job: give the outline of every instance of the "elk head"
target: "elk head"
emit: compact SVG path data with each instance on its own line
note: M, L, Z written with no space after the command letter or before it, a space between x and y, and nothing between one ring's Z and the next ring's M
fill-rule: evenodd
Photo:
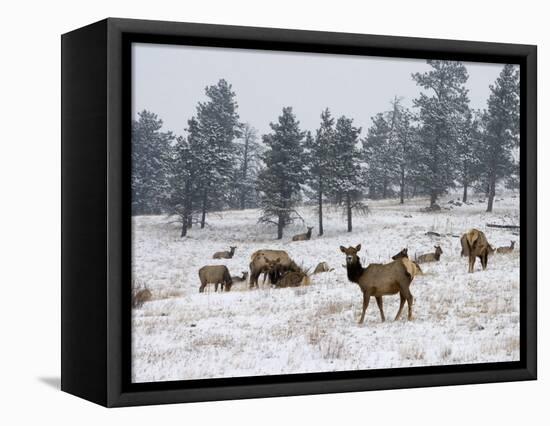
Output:
M346 255L346 261L347 265L351 265L356 263L360 260L359 259L357 255L361 248L361 244L359 244L355 247L351 247L345 248L344 246L340 246L340 250Z

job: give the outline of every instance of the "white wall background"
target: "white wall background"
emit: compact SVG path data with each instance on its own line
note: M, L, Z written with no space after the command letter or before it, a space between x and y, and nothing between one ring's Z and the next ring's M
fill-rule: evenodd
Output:
M108 16L317 30L537 44L539 49L539 187L542 195L550 177L547 139L550 102L545 77L550 74L548 16L542 1L471 1L449 2L418 0L375 1L319 0L310 2L294 0L248 1L244 0L156 1L22 1L2 3L0 71L0 234L1 238L0 311L0 420L4 424L124 424L260 424L264 425L317 424L412 424L435 425L494 424L541 424L541 419L548 418L547 406L550 381L546 360L549 348L547 299L548 270L539 267L539 381L532 382L284 398L107 410L58 391L60 344L60 34ZM539 258L547 255L544 242L549 230L544 217L548 212L548 197L539 197Z

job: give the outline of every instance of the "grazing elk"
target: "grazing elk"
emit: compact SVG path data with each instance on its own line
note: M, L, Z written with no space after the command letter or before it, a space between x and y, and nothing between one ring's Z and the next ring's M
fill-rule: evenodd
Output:
M484 233L476 229L472 229L461 236L461 244L462 248L461 255L470 257L469 258L468 272L473 274L476 257L479 257L483 271L487 268L488 255L495 251L488 242Z
M213 259L229 259L233 258L233 256L237 247L233 246L230 246L230 251L223 251L217 252L213 255Z
M394 320L399 320L406 300L408 305L408 319L412 320L412 313L413 297L409 288L413 278L401 260L396 260L386 264L370 264L367 268L363 268L357 254L361 248L361 243L355 247L350 247L346 248L340 245L340 249L346 256L346 266L348 279L353 282L358 284L363 294L363 306L359 324L363 323L365 315L371 296L375 297L379 308L382 321L385 321L382 296L400 293L400 307Z
M295 264L288 255L286 251L280 250L268 250L259 250L253 253L251 257L251 261L249 265L250 271L250 288L258 287L258 278L263 272L264 276L264 284L268 271L268 261L273 261L279 258L279 267L283 270L296 269Z
M215 284L215 291L217 291L219 283L221 286L221 290L223 291L225 285L225 291L230 291L233 282L228 269L225 265L209 265L201 267L198 272L201 283L199 290L200 293L204 292L204 290L207 284Z
M329 272L334 270L334 268L330 268L327 262L320 262L316 267L314 270L313 274L323 273L324 272Z
M435 250L435 252L434 253L430 253L424 254L418 257L416 260L417 263L426 263L430 262L439 261L440 259L441 254L443 254L443 252L440 246L438 245L439 246L434 246Z
M497 253L502 254L506 254L510 253L514 250L515 242L516 241L511 241L510 244L510 246L506 246L500 247L496 249Z
M233 282L245 282L247 281L249 272L247 271L243 271L242 274L242 276L231 276Z
M292 237L292 241L299 241L310 240L313 228L314 227L307 227L307 232L305 233L295 235Z
M298 287L302 285L309 285L310 281L306 271L304 271L293 262L291 264L292 269L285 268L281 266L279 258L272 260L268 260L268 273L271 284L272 284L279 288L294 287Z

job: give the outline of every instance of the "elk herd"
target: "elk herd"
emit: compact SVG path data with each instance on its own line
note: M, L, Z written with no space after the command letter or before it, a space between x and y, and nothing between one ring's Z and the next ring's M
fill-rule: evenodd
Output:
M359 323L363 323L370 299L374 296L380 312L381 320L386 321L383 306L383 296L399 294L400 304L395 320L399 319L406 302L408 309L408 319L412 320L413 310L413 297L410 290L411 283L416 276L423 274L420 264L440 261L443 251L439 245L434 246L435 251L417 256L412 261L409 257L407 248L402 249L387 263L372 263L364 267L358 255L362 244L352 247L340 246L340 250L345 256L345 266L348 280L358 285L363 295L362 311ZM216 292L219 285L222 291L230 291L234 282L247 282L250 289L259 288L258 281L263 274L262 285L268 278L271 286L278 288L306 286L310 284L310 275L333 271L325 261L320 262L311 274L292 259L286 251L282 250L263 249L253 252L250 258L249 271L243 271L241 276L231 276L226 265L210 265L201 267L198 272L200 281L199 292L203 292L208 284L213 284ZM468 257L468 273L474 272L475 260L479 258L483 271L487 268L488 256L495 253L504 254L511 253L514 249L515 242L511 241L510 246L500 247L495 250L489 243L484 233L476 229L471 229L461 236L461 256ZM231 246L229 251L215 252L213 259L232 259L238 247ZM313 227L308 227L307 232L293 236L292 241L305 241L310 240Z

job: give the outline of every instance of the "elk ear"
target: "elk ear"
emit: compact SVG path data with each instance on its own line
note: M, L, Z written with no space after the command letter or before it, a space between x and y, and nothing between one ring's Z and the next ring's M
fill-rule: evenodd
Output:
M356 246L356 250L357 252L360 251L361 247L361 244L359 244Z
M345 247L341 246L340 247L341 252L346 253L346 251Z

